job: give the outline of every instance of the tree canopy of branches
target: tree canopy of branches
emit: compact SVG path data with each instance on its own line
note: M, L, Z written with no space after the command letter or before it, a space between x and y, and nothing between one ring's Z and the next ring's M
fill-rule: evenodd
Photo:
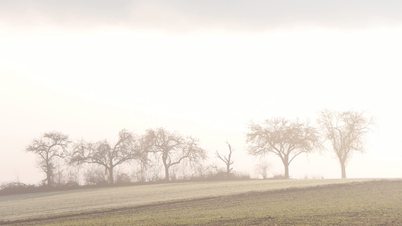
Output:
M232 159L232 148L230 144L228 143L227 142L229 152L225 155L220 154L217 150L216 154L218 158L219 159L225 164L226 168L226 175L229 177L231 174L233 169L232 166L234 163Z
M303 153L307 153L313 151L319 144L318 134L315 128L311 127L306 124L298 122L292 122L282 118L277 118L275 119L266 120L264 124L260 125L256 124L251 124L249 133L247 135L247 141L251 144L249 153L253 155L263 155L268 153L272 153L278 156L283 163L285 172L284 177L289 179L289 166L296 157Z
M339 161L341 169L341 177L346 179L346 166L352 152L357 151L363 151L363 135L367 133L369 129L370 121L361 113L348 111L346 112L337 112L323 111L318 121L321 126L323 132L323 136L329 141Z
M33 140L33 142L26 149L26 151L34 153L39 156L40 160L39 164L41 169L46 175L45 181L47 186L51 186L53 182L54 171L56 166L55 167L55 162L57 158L62 158L65 156L66 150L70 142L67 135L57 132L50 132L44 134L41 138Z
M159 156L162 160L164 168L165 174L165 180L168 181L170 177L169 176L169 171L171 167L180 164L183 160L187 160L191 162L196 162L206 158L206 153L203 149L198 146L198 141L190 136L186 138L176 134L168 131L162 128L154 130L148 130L145 136L145 145L147 153L153 153Z
M134 135L122 129L119 133L117 142L113 145L105 140L94 143L90 143L83 141L81 141L74 145L74 147L70 156L70 163L73 164L96 164L104 167L105 171L108 176L108 183L113 184L114 182L114 171L115 167L124 163L130 160L137 159L143 160L145 157L141 145L140 139L136 139Z

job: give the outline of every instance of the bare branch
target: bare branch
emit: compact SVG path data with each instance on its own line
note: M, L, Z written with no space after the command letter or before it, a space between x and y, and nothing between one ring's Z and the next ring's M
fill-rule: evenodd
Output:
M227 142L229 152L228 152L227 156L225 156L221 155L217 150L216 154L218 158L219 159L225 164L226 168L226 172L227 176L231 176L230 175L233 169L231 166L232 166L234 162L233 163L232 156L232 148L230 144L230 143Z

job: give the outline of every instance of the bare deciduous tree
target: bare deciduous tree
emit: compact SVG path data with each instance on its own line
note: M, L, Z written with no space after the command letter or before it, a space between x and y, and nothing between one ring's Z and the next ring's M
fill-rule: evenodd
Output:
M232 166L234 163L232 159L232 151L233 153L230 143L227 143L229 152L228 153L226 156L222 155L217 151L216 154L219 159L225 164L226 168L226 174L228 178L231 174L233 169Z
M247 141L252 144L250 148L249 153L253 155L263 155L268 153L272 153L279 156L284 166L285 173L284 177L289 179L289 166L296 157L303 153L311 152L318 144L318 137L316 129L300 122L291 122L282 118L267 120L264 125L252 124L250 127L250 131L247 136Z
M34 140L31 145L27 147L26 151L35 153L39 156L40 160L40 167L46 175L45 181L47 186L51 186L53 182L54 171L56 166L55 162L57 158L64 158L66 150L70 142L67 135L57 132L50 132L45 134L40 138Z
M337 112L323 111L318 121L322 128L324 137L331 143L333 151L334 151L339 161L341 169L341 177L346 179L346 168L347 162L350 156L353 151L362 151L363 147L363 143L362 139L364 134L368 132L370 120L365 117L362 113L347 111L348 112Z
M141 146L140 141L134 137L134 135L124 130L122 130L119 134L117 142L113 146L105 140L94 143L89 143L82 141L76 144L75 145L71 154L69 155L71 156L70 163L74 164L81 164L85 163L92 164L96 164L105 168L105 172L108 176L108 183L113 184L114 182L114 171L115 167L124 163L130 160L136 159L140 159L145 158Z
M268 177L268 171L270 167L270 165L268 163L264 162L259 162L261 163L257 164L256 169L255 169L257 174L263 178L261 179L267 179Z
M200 160L206 158L206 154L204 150L198 146L197 140L191 137L185 138L181 136L171 132L167 131L162 128L154 130L148 130L145 137L146 149L148 153L153 153L157 155L161 158L164 167L165 175L165 180L168 181L169 179L170 168L181 163L185 159L191 162L195 162Z

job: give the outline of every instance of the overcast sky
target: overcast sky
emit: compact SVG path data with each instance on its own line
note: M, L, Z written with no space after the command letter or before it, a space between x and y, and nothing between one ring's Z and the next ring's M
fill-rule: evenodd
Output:
M400 23L401 19L402 2L397 0L380 1L366 0L340 0L336 1L308 0L304 1L290 0L275 1L271 0L253 0L249 1L241 0L173 0L169 1L159 0L136 1L126 0L75 0L65 1L43 0L3 0L0 4L0 19L8 24L29 26L36 25L51 24L57 26L77 27L122 26L132 29L143 28L155 28L163 30L175 30L220 29L231 30L235 29L244 30L257 30L261 31L286 26L316 25L334 28L349 28L353 29L375 25L379 26L392 23Z
M313 125L320 111L326 109L363 111L375 121L371 133L367 136L365 154L355 154L347 170L350 177L401 177L402 143L400 133L402 111L398 99L402 94L400 87L402 48L402 2L357 0L325 1L312 0L302 1L236 0L116 1L94 0L81 1L1 0L0 8L0 182L19 180L36 184L43 176L36 166L35 157L23 150L31 141L45 132L56 130L66 133L74 140L84 138L90 141L105 139L114 140L119 130L125 128L139 134L148 128L165 127L183 134L198 137L213 159L215 150L225 150L225 141L231 141L235 150L235 169L253 174L255 162L260 161L247 155L245 139L248 125L271 117L282 116L310 121ZM307 157L301 157L291 164L290 173L295 179L310 176L338 177L341 171L333 154L324 151ZM282 166L274 156L266 156L272 167L272 173L282 173Z

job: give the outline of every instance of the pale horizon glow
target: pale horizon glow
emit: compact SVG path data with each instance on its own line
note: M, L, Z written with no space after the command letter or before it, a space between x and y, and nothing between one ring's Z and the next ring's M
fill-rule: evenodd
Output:
M148 128L164 127L182 134L196 137L207 151L212 162L216 162L214 154L216 150L226 150L225 141L231 142L234 148L235 170L253 175L255 166L259 160L248 155L245 135L251 122L260 122L268 118L281 116L306 120L314 125L319 112L326 109L339 111L348 110L362 111L373 118L374 124L366 139L365 152L361 154L354 154L347 168L349 177L356 178L402 177L400 165L402 144L399 133L402 122L402 109L398 106L397 97L402 95L399 78L402 74L400 63L402 51L402 27L397 25L347 30L317 26L300 26L261 31L224 30L206 29L182 32L170 32L154 29L133 29L122 26L107 26L86 30L44 25L35 28L23 29L1 24L0 29L0 139L0 183L17 180L29 183L38 183L43 176L36 166L35 156L23 150L35 138L48 131L59 131L69 135L72 140L86 139L92 141L115 138L119 130L125 128L140 135ZM336 158L331 152L323 150L319 153L301 157L290 166L291 178L317 177L339 178L340 170ZM271 165L273 174L281 174L283 167L275 156L269 155L265 158Z

